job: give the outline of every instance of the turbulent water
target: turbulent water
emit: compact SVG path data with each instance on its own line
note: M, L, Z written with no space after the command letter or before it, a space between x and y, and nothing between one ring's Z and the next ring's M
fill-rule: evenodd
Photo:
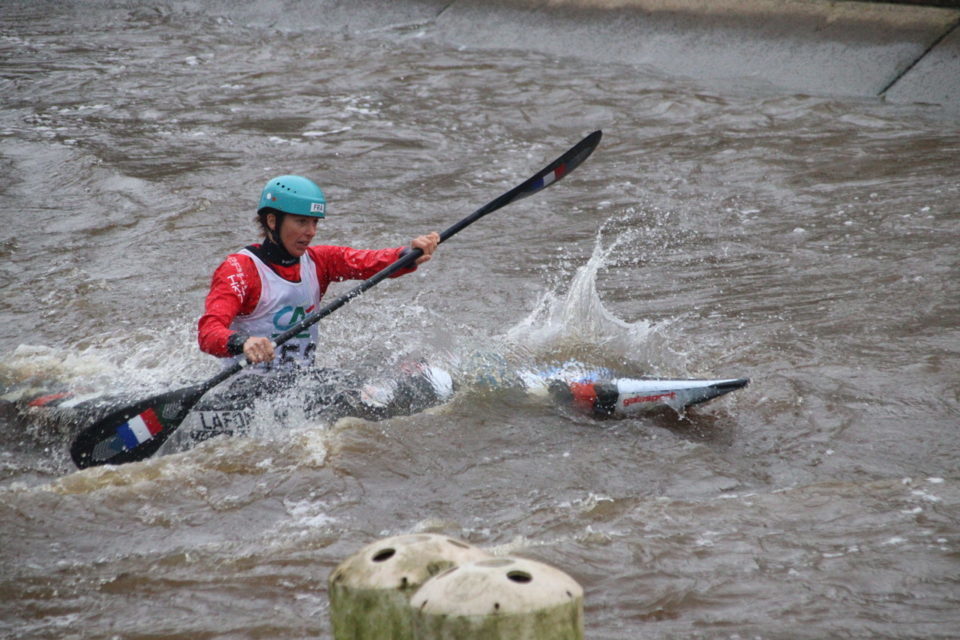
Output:
M9 408L0 418L0 636L15 638L329 638L326 579L334 567L365 543L396 533L438 532L561 567L583 585L588 638L948 638L960 631L960 284L960 124L930 107L698 86L631 67L513 51L459 49L427 37L417 23L373 31L326 29L316 21L246 19L191 4L82 9L82 4L23 3L0 6L0 161L2 165L0 380L6 386L36 381L148 394L209 378L219 366L196 348L195 327L212 271L226 254L256 239L252 220L261 184L279 172L307 174L325 187L331 205L317 242L367 247L396 246L427 230L441 230L526 178L593 129L605 131L597 153L563 182L477 222L450 241L418 273L384 283L321 322L320 364L374 373L408 354L450 365L461 386L452 403L425 413L376 423L350 419L328 424L298 417L295 405L281 423L264 418L250 437L214 439L184 453L77 473L67 455L68 434L26 421ZM752 386L685 414L600 421L498 389L471 368L478 349L516 367L575 359L637 375L752 378Z

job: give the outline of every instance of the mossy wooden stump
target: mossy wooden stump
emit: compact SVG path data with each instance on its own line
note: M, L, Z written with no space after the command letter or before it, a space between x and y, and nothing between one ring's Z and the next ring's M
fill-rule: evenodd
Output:
M559 570L535 561L511 557L484 559L460 565L430 579L413 596L410 605L414 612L414 637L418 640L583 640L583 590L571 577Z
M328 581L331 619L334 640L413 640L412 613L409 602L411 596L429 578L461 564L490 557L485 551L453 538L432 533L398 536L378 541L363 548L342 562L332 573Z

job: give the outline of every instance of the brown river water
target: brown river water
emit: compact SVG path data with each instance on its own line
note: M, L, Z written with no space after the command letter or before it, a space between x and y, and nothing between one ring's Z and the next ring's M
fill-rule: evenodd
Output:
M304 173L325 187L331 205L317 242L367 247L398 246L424 230L443 229L526 178L595 128L605 132L596 154L560 184L484 218L441 247L433 261L412 275L384 283L321 322L320 364L376 372L405 353L451 363L460 388L449 405L376 423L349 418L330 424L299 417L293 405L281 421L264 416L249 436L213 439L187 451L127 465L75 471L67 453L68 435L0 413L0 638L329 638L326 579L337 564L369 541L404 532L437 532L560 567L584 586L587 638L947 638L960 636L960 268L960 121L933 108L678 81L646 69L519 51L460 48L433 40L422 24L348 30L313 19L264 20L280 3L243 15L222 4L20 3L0 7L0 216L0 383L53 380L146 395L210 378L220 366L196 347L195 326L212 271L225 255L256 239L252 220L261 185L276 173ZM478 349L514 364L575 359L639 375L752 378L751 386L680 416L670 413L603 422L490 386L464 365Z

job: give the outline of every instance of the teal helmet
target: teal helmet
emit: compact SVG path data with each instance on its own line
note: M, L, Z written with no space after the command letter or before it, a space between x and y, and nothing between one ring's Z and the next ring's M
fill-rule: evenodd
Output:
M258 213L267 208L277 210L283 213L324 218L326 203L323 191L312 181L304 177L292 175L284 175L272 179L266 184L262 192L258 209Z

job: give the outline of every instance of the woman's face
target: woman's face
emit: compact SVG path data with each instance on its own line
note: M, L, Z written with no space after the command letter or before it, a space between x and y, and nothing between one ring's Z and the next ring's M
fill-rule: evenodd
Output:
M293 256L299 258L311 243L316 233L319 218L293 214L287 214L282 217L279 233L280 244ZM268 226L275 231L276 227L276 216L268 213L267 220Z

